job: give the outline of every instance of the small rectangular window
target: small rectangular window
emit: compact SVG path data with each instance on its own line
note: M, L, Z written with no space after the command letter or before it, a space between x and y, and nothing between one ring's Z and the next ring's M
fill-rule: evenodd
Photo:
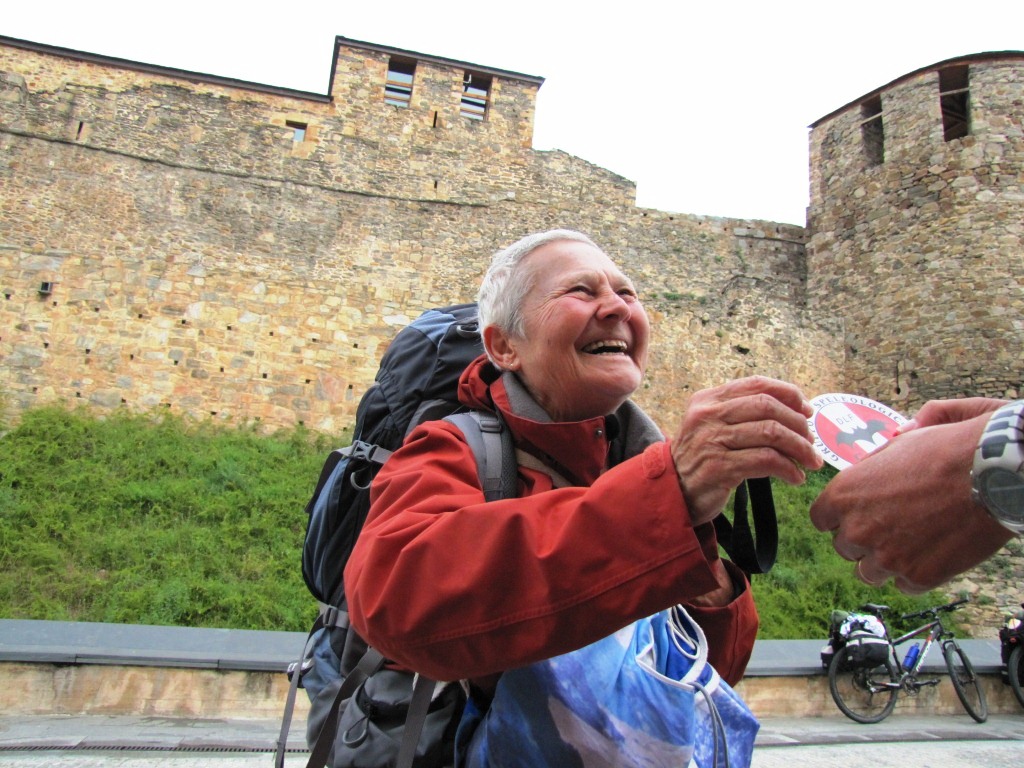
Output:
M286 127L293 129L293 142L301 142L305 140L308 125L309 124L295 121L286 121Z
M861 106L861 134L865 156L869 165L878 165L884 163L884 135L881 100L878 95L864 102Z
M402 108L406 108L410 106L416 62L412 60L390 58L384 95L385 103Z
M465 72L463 86L463 93L461 101L460 114L464 117L475 120L481 121L485 119L491 85L491 78Z
M943 123L944 139L947 142L970 135L969 71L967 65L961 65L939 70L939 80L940 102Z

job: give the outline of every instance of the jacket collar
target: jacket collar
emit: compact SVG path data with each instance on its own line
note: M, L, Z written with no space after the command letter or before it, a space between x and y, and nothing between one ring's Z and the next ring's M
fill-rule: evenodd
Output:
M534 399L515 374L506 371L497 376L493 368L484 358L473 363L463 375L459 391L466 405L498 410L512 431L517 447L530 453L574 483L588 487L609 467L643 451L650 444L663 441L664 437L657 425L632 401L627 401L612 414L574 422L555 422Z

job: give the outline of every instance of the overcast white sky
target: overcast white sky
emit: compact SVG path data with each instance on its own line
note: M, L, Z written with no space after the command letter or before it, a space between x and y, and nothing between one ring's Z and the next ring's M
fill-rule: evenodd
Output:
M668 211L804 224L808 195L808 126L816 119L907 72L959 55L998 50L1024 50L1024 0L899 0L742 2L735 0L695 3L684 0L635 0L631 2L412 0L293 0L289 2L54 0L8 4L0 14L0 34L99 54L326 94L335 35L547 78L538 95L534 148L564 150L637 182L637 205Z

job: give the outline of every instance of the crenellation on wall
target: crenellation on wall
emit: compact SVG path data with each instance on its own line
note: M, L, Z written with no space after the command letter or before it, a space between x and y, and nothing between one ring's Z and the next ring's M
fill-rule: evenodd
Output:
M42 51L0 46L0 70L6 72L2 115L4 126L28 133L179 166L274 179L379 195L474 202L511 198L530 185L533 104L538 84L518 77L494 75L487 117L479 122L458 116L463 69L427 61L417 64L417 92L431 103L413 99L417 108L401 109L383 102L388 55L370 50L359 57L361 66L347 71L339 66L334 79L334 103L260 90L98 65ZM572 169L580 184L600 196L610 174L579 163ZM307 126L303 140L296 141L289 121ZM545 192L557 196L559 184ZM616 189L609 197L614 200L622 194Z

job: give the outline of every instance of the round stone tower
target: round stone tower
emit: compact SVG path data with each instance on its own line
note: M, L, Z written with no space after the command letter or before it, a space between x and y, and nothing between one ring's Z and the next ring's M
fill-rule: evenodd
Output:
M928 399L966 395L1024 397L1024 79L1024 51L976 54L943 61L907 74L826 115L811 126L808 269L809 303L818 314L840 319L845 333L845 388L912 412Z

